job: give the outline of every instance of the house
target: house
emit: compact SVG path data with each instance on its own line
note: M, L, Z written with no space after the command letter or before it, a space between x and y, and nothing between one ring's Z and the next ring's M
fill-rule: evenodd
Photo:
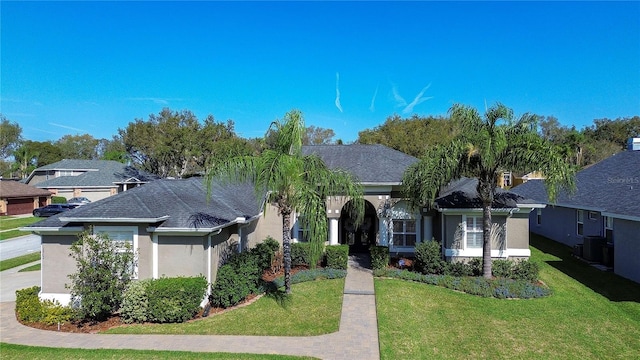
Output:
M29 185L48 190L55 196L61 196L69 199L75 197L86 197L93 202L157 179L157 176L141 171L116 161L104 160L87 160L65 159L57 162L35 169L24 182Z
M42 297L67 302L70 296L64 285L75 268L75 263L68 255L72 243L81 231L105 232L113 239L130 242L138 252L136 274L139 279L167 276L192 276L203 274L210 282L214 282L218 266L231 251L241 251L270 236L282 242L282 220L274 206L269 204L263 213L262 200L256 197L252 186L245 184L230 185L212 184L211 199L207 202L207 190L199 177L185 180L159 180L68 211L24 228L42 236ZM326 199L328 223L327 245L347 244L352 252L367 251L371 245L388 246L393 254L412 254L418 242L435 239L442 240L445 256L452 261L461 261L482 255L482 213L477 198L475 179L459 179L442 191L433 208L412 210L402 196L401 189L403 173L407 167L416 162L416 158L381 145L320 145L303 147L303 154L316 154L331 168L349 171L363 184L365 205L364 222L356 225L349 215L349 200L337 195ZM493 220L496 224L493 255L498 258L528 258L528 214L536 205L517 195L501 190L496 198ZM305 230L296 215L292 221L292 241L305 241Z
M640 253L640 139L630 139L628 150L616 154L576 173L576 190L574 194L560 193L554 203L549 202L544 187L544 180L531 180L511 190L516 193L549 205L531 214L530 221L530 231L572 247L582 246L582 256L588 260L596 262L602 262L613 267L614 273L640 283L640 263L637 258Z
M41 189L12 180L0 180L0 215L14 215L31 214L34 209L40 207L44 206L50 203L51 194L49 191Z

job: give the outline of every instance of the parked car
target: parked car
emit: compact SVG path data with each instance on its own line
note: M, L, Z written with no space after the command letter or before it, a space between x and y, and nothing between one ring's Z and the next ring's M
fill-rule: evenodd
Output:
M73 204L82 205L87 204L91 202L92 201L85 197L75 197L70 199L66 202L69 204Z
M77 205L69 204L51 204L33 210L32 214L37 217L47 217L52 216L57 214L77 207Z

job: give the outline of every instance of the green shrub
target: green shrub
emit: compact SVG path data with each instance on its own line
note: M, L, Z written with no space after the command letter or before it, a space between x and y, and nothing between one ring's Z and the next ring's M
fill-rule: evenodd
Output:
M346 270L348 266L348 261L349 245L332 245L325 248L326 254L326 266L329 268Z
M539 265L535 262L528 260L524 260L515 263L512 268L512 279L517 280L525 280L530 282L534 282L538 280L539 274Z
M500 278L512 278L512 268L513 264L510 260L505 260L499 259L501 260L492 260L492 276Z
M41 321L44 317L44 309L38 296L40 289L39 285L16 291L16 313L18 320L25 323L29 323Z
M51 203L54 204L63 204L67 203L67 199L65 197L59 196L52 196L51 199Z
M263 242L259 243L252 249L249 251L257 258L257 262L260 268L263 270L270 268L276 251L279 250L279 244L276 240L269 236Z
M444 274L445 262L442 257L440 242L433 240L431 241L422 242L415 246L415 265L416 270L424 274Z
M72 308L67 306L62 306L58 301L44 300L41 302L43 310L44 317L40 320L49 325L62 324L71 321L75 317L75 313Z
M217 276L209 300L213 306L229 307L235 305L246 298L249 294L256 293L260 287L261 277L263 272L258 263L258 259L256 255L246 251L245 253L235 254L230 257L227 263L218 270Z
M140 323L148 321L148 302L147 287L151 280L147 278L146 280L136 281L129 284L123 295L123 299L120 311L122 320L126 323L131 323L136 322Z
M370 247L371 261L372 269L374 270L387 268L388 265L390 261L389 247L385 246L377 246L373 245Z
M200 304L206 293L207 281L202 275L197 277L185 277L163 278L155 279L146 286L148 301L148 320L153 322L162 323L170 323L183 322L192 318L199 310Z
M472 272L471 276L482 276L483 274L483 262L481 258L473 258L467 263L470 267Z
M291 254L292 266L310 265L310 249L311 243L291 243Z
M448 262L445 266L444 273L447 275L462 277L463 276L472 276L473 272L472 266L463 262Z

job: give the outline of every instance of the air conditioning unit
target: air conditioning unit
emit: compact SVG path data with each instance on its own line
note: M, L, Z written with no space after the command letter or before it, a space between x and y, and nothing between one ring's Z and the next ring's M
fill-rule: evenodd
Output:
M589 261L601 263L603 260L603 248L606 244L606 238L599 236L584 236L583 253L583 257Z

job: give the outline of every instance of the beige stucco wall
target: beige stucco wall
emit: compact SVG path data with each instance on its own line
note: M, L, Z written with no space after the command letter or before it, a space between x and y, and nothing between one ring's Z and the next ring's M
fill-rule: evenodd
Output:
M529 212L517 212L507 219L507 247L513 249L529 249Z
M41 286L41 291L45 293L69 293L69 290L65 288L65 284L71 283L68 276L76 271L76 264L74 259L70 255L70 250L71 244L77 240L77 235L68 234L70 235L59 235L53 236L44 234L41 238L41 277L42 281Z
M201 236L158 236L158 276L163 277L191 276L206 275L207 269L207 261L206 257L207 239Z
M262 215L257 221L256 225L249 229L248 239L250 244L255 244L263 240L268 236L270 236L282 244L283 237L282 228L282 219L278 212L278 208L273 205L269 204Z

